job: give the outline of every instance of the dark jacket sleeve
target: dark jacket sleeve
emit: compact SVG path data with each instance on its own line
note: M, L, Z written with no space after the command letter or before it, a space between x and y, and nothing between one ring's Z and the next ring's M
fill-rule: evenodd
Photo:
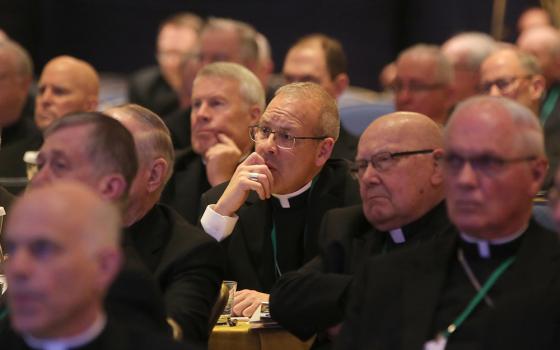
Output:
M169 271L168 275L164 277L164 299L168 315L182 327L185 340L204 340L208 338L210 312L216 300L223 276L224 263L222 250L218 243L193 226L187 234L200 236L198 244L190 249L185 251Z

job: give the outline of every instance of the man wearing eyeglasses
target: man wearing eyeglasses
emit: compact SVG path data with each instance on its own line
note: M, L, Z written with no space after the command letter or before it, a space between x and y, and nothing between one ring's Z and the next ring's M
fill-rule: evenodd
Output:
M481 66L481 78L480 89L482 94L506 97L516 101L525 106L538 116L544 107L541 103L545 93L546 83L545 79L541 73L541 69L535 57L528 53L515 48L510 48L497 51L488 57ZM558 165L560 157L560 138L553 123L545 123L546 119L540 119L545 128L545 149L550 165L549 171L543 183L543 189L549 188L552 183L554 172Z
M261 301L268 301L268 293L274 283L282 274L298 268L318 254L317 236L322 215L329 209L360 203L357 185L350 175L346 162L341 160L329 160L340 126L337 106L334 99L319 85L312 83L295 83L286 85L279 89L257 124L250 128L250 134L255 143L255 152L238 166L230 182L214 188L202 196L202 204L209 204L201 220L202 225L206 232L221 241L226 251L226 278L236 280L240 290L235 297L234 314L250 316Z
M428 116L438 123L444 125L448 116L449 110L454 103L451 86L453 75L453 68L448 60L437 46L422 44L418 44L403 51L399 56L396 62L397 73L392 88L395 94L395 106L397 111L407 111L420 113Z
M314 346L329 343L342 321L347 300L347 293L353 279L352 274L360 268L367 257L386 254L405 247L414 246L449 231L452 227L445 213L443 179L440 160L443 155L441 127L427 116L411 112L396 112L376 119L364 132L360 139L357 158L352 169L358 179L363 204L329 211L323 221L320 236L320 254L299 270L282 276L271 291L270 308L273 319L302 339L310 338L314 334L319 333Z
M369 260L356 279L337 349L369 349L374 348L407 349L527 349L554 340L554 324L547 324L548 316L544 313L538 318L524 319L527 304L539 307L540 299L550 293L560 268L560 248L556 234L541 227L531 219L532 199L541 186L547 169L542 130L535 115L527 108L506 98L482 96L469 99L458 105L447 124L444 134L445 156L443 162L447 210L451 220L460 233L441 236L412 249Z

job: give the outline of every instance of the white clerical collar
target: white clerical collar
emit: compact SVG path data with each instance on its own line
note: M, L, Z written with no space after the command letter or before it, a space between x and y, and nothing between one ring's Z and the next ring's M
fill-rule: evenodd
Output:
M401 244L405 242L406 241L405 236L401 228L396 228L398 229L390 230L389 233L393 242L397 244Z
M522 229L514 233L515 234L508 235L502 238L490 240L485 240L474 237L466 233L462 232L460 234L463 240L469 243L477 244L480 257L485 258L490 258L490 245L500 245L508 243L518 238L527 230L528 224L526 224Z
M93 324L83 332L77 335L68 338L46 339L39 339L28 335L23 337L28 346L34 349L49 350L65 350L82 346L89 343L101 334L107 322L106 317L104 313L100 313Z
M292 193L286 194L273 194L271 195L278 199L280 203L282 208L290 208L290 206L289 199L297 196L306 191L311 187L312 183L312 181L310 181L304 186L300 189Z

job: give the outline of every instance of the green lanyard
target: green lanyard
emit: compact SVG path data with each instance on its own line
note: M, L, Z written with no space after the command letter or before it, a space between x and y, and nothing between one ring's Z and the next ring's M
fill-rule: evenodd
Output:
M7 307L3 310L0 310L0 320L2 320L7 316L9 311Z
M273 221L271 233L271 238L272 244L273 254L275 269L277 276L278 277L282 276L282 273L279 266L278 262L277 253L278 255L277 240L276 229L274 223L274 218ZM307 205L309 206L309 202L317 177L315 177L312 181L310 188L309 187L308 201ZM305 243L305 238L307 234L307 222L306 222L304 230L304 241Z
M541 125L543 125L544 126L551 113L553 110L560 95L560 86L556 86L550 90L545 101L541 110L540 117Z
M439 336L446 339L459 328L489 291L502 274L511 266L515 259L515 257L511 257L506 260L499 265L494 271L475 296L471 300L467 306L455 320L448 326L446 330L440 333Z

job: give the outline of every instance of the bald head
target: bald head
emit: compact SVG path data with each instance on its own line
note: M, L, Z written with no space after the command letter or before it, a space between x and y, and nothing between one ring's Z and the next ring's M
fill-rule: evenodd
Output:
M443 180L438 160L442 155L442 133L438 124L426 116L418 113L406 112L397 112L380 117L370 124L361 137L359 142L356 163L364 214L371 224L381 230L389 230L401 227L418 219L443 200Z
M28 191L12 206L7 225L5 242L10 259L6 262L6 274L10 290L8 300L10 311L11 325L19 333L45 339L70 337L80 334L89 328L101 314L104 295L118 272L121 260L119 245L120 219L118 210L84 185L76 183L63 181Z
M519 33L523 33L527 29L544 26L548 26L552 25L551 17L543 8L537 7L533 7L524 11L520 16L517 23L518 31Z
M42 221L55 220L66 229L62 231L68 234L75 234L85 246L81 247L93 252L105 247L111 247L115 249L119 247L120 223L120 214L116 207L104 200L95 192L84 184L71 181L60 181L28 191L22 197L18 199L12 207L7 225L7 232L22 221Z
M440 148L443 146L442 141L442 134L441 127L431 119L422 114L413 112L396 112L378 118L368 126L361 136L360 140L364 140L386 133L388 142L403 143L413 147L434 148Z
M517 40L517 44L520 49L535 56L547 81L547 87L560 80L560 33L556 28L548 26L542 26L529 29L523 32Z
M35 121L38 127L43 130L47 127L55 120L60 118L69 113L78 112L92 111L96 109L98 104L99 86L99 78L97 73L93 67L88 63L82 60L69 56L60 56L50 60L44 68L38 83L38 92L35 106L36 110Z
M426 115L443 125L447 118L448 110L452 104L451 85L453 77L453 68L438 46L422 44L418 44L402 52L396 62L396 77L393 86L395 93L395 105L397 110L417 112Z
M8 40L0 41L0 127L7 127L14 124L21 117L21 113L26 102L33 77L33 67L31 59L27 51L17 43L7 39Z
M540 101L545 89L545 81L535 57L516 48L505 48L496 51L484 60L481 66L481 93L493 96L502 96L512 99L529 108L537 115L540 107Z

